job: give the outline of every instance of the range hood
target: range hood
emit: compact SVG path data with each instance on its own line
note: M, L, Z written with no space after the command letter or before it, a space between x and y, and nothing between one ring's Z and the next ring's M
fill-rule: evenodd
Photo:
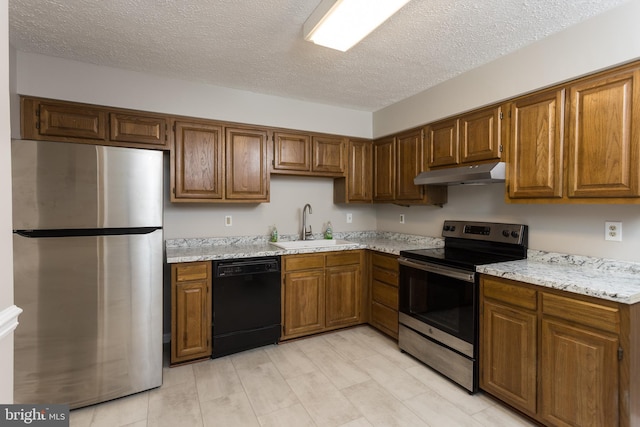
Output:
M475 185L496 183L505 181L505 162L495 162L452 168L428 171L420 173L414 180L414 184L419 185L451 185L468 184Z

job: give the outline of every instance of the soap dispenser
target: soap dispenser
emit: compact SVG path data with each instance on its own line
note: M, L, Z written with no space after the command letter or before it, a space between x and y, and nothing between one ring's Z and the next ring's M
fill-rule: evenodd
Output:
M276 227L275 224L272 228L270 241L273 242L277 242L278 240L278 232Z
M326 228L325 233L324 235L325 239L333 239L333 232L331 222L329 221Z

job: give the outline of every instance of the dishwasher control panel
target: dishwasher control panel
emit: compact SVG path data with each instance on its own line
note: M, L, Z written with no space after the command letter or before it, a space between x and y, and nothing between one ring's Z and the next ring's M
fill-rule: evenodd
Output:
M257 258L238 259L215 261L214 264L214 277L224 277L255 274L276 272L276 273L280 272L280 261L279 257L261 257Z

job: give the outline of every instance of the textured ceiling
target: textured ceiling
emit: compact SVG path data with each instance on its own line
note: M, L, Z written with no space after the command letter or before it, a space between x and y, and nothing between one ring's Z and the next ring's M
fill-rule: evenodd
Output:
M321 0L9 0L10 43L19 50L192 81L368 111L375 111L625 2L619 0L413 0L361 43L345 53L314 45L302 39L302 25Z

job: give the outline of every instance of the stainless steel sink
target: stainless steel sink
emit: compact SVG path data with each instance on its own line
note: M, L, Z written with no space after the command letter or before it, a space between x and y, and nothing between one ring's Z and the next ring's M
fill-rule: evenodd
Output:
M358 246L358 243L353 243L346 240L299 240L295 241L270 242L270 244L286 250L304 249L321 248L329 247L346 246Z

